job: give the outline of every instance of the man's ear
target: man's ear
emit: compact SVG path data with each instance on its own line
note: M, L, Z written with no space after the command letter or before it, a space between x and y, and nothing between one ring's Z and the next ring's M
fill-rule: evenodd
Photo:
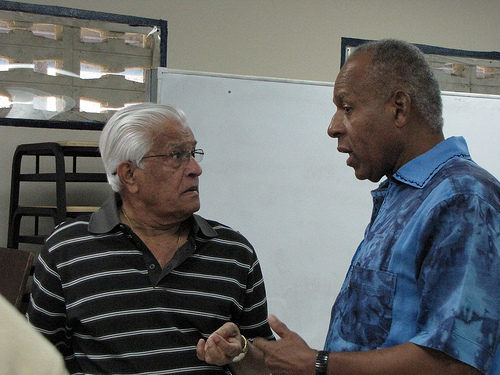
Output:
M122 189L126 189L128 192L133 193L137 191L137 184L136 177L134 173L137 168L131 161L122 161L118 166L117 170L117 174L120 180L122 185Z
M393 95L391 99L391 105L393 109L394 118L396 126L400 128L404 127L408 123L410 119L410 115L412 102L409 94L401 90L397 90Z

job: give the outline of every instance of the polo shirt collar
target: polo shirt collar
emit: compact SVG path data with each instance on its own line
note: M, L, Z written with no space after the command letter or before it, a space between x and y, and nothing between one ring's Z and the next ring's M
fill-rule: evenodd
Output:
M202 217L198 215L194 214L192 215L193 221L193 232L196 233L200 230L204 237L213 238L218 236L218 234L216 230Z
M392 178L408 185L418 188L423 188L442 167L450 160L456 158L463 158L471 160L470 154L464 137L450 137L436 145L435 147L411 160L395 172Z
M118 212L118 205L121 205L121 199L119 194L115 193L110 197L108 198L98 211L92 214L89 220L88 229L90 233L101 234L107 233L113 230L116 226L120 225L120 220Z
M98 211L97 211L91 215L88 226L89 233L102 234L110 232L116 227L121 224L118 211L118 207L121 206L121 198L118 193L114 193L111 197L108 198ZM203 236L210 238L216 237L219 235L206 220L199 215L193 214L189 220L194 233L198 233L200 231Z

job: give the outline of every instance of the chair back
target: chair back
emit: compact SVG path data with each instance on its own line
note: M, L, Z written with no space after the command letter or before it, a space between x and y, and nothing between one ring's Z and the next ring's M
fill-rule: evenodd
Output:
M24 250L0 247L0 293L12 304L19 310L22 311L27 303L27 296L29 292L26 287L35 258L34 253Z

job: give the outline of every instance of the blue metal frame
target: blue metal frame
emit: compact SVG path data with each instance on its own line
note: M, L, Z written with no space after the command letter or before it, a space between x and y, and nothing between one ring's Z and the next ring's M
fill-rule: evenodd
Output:
M421 44L413 44L416 46L425 54L430 54L452 56L466 57L475 58L496 60L500 60L500 52L496 51L485 52L479 51L474 51L454 49L440 47ZM355 47L372 40L341 37L341 60L340 67L342 67L345 62L346 58L345 53L346 47L351 46Z
M160 67L167 67L167 51L168 21L160 19L154 19L125 15L85 10L56 6L33 4L2 0L0 2L0 10L18 11L23 12L64 17L105 21L126 24L133 26L144 26L157 27L160 31ZM50 128L76 129L87 130L101 130L104 125L104 122L90 121L71 121L49 120L18 119L0 118L0 126L18 126L27 127Z

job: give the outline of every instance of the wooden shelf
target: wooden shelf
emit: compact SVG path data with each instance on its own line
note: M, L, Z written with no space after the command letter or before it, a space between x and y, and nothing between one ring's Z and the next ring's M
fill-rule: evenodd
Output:
M11 194L9 216L8 248L17 248L20 242L41 244L46 236L38 234L39 217L52 217L55 226L69 217L74 217L83 214L95 212L100 207L83 205L77 206L67 206L66 195L66 183L102 183L107 182L106 174L101 172L77 172L77 159L83 157L87 158L96 157L101 158L97 142L79 141L61 141L18 145L14 154L12 165ZM19 204L20 182L53 182L56 192L56 205L24 206ZM35 217L33 235L19 234L21 218L27 216ZM55 171L50 173L40 173L40 157L53 157L55 161ZM21 163L24 156L35 156L35 173L21 173ZM66 157L72 158L71 173L66 170Z

